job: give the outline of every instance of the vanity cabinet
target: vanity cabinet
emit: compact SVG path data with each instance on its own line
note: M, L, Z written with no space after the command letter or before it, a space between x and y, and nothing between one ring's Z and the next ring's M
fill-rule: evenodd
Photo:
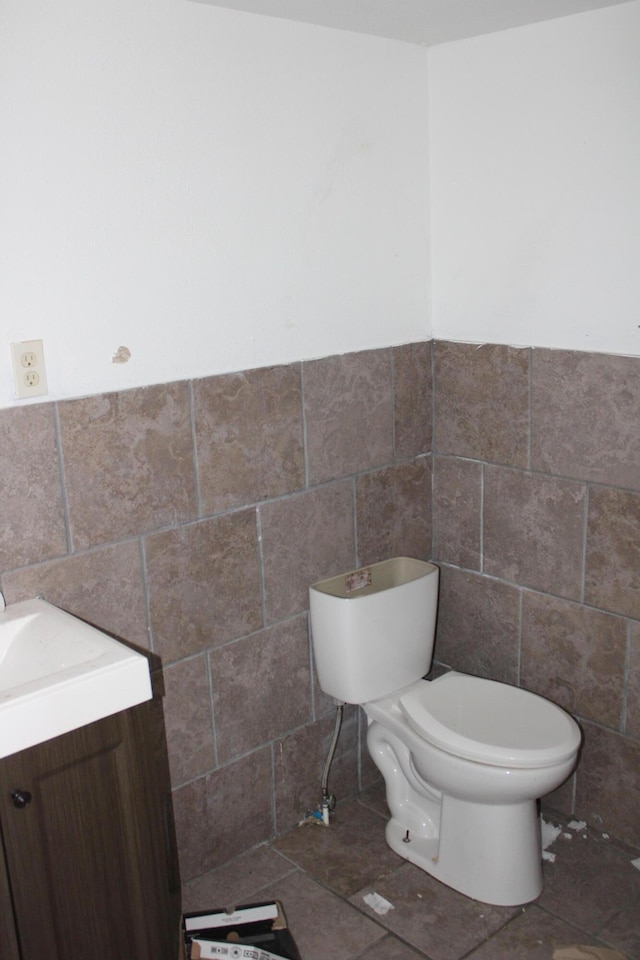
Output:
M174 837L161 701L156 698L0 760L0 958L9 960L177 960L180 911L180 886Z

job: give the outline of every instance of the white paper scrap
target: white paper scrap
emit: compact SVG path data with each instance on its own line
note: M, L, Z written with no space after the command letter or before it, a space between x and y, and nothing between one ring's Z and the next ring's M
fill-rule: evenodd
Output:
M363 899L378 915L384 915L395 907L388 901L377 893L373 892L362 897Z
M555 840L561 832L561 827L558 827L551 823L546 822L541 816L541 837L543 850L546 850Z
M634 860L632 860L631 863L636 869L640 870L640 858Z
M581 821L573 820L567 824L567 827L575 831L581 831L585 829L587 825L586 821L579 820Z

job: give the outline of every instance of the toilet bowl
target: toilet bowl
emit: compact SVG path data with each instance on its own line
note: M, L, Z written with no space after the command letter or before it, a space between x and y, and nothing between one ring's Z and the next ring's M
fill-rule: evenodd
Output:
M554 790L569 776L575 764L581 737L576 723L560 708L541 697L501 683L449 672L433 682L421 680L389 696L363 705L369 721L367 741L370 753L385 779L391 816L386 829L387 842L397 853L464 894L487 903L506 905L530 902L542 891L542 865L539 820L535 800Z
M367 744L372 758L384 777L390 816L386 829L386 841L395 852L463 894L495 905L516 905L534 900L542 890L541 836L536 800L558 787L574 769L581 740L580 728L563 709L536 694L502 683L452 672L432 681L421 679L431 664L437 600L438 571L436 566L409 558L397 558L312 585L309 593L314 654L320 687L339 701L362 704L368 720Z

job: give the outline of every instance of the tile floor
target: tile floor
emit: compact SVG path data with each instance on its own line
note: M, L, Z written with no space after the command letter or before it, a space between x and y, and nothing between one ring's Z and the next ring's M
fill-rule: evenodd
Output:
M564 828L548 850L556 859L544 863L545 887L538 901L524 907L496 907L472 901L436 881L392 852L384 842L384 819L387 814L381 785L355 798L338 804L330 829L311 822L268 844L261 845L238 859L184 885L183 910L190 911L278 898L282 902L303 960L467 960L552 960L555 948L576 945L615 949L628 960L640 960L640 871L631 864L640 851L621 844L590 827L576 832L551 811L544 811L545 820ZM367 906L362 897L373 890L392 903L395 909L380 917Z

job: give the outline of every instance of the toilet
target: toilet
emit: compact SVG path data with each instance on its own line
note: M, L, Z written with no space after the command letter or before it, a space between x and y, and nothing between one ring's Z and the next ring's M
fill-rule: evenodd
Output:
M362 705L368 720L367 744L372 758L384 777L390 817L386 829L386 841L396 853L454 889L474 899L496 905L517 905L533 901L542 891L542 852L537 800L562 784L575 768L581 740L580 728L569 714L543 697L503 683L451 671L432 681L422 679L432 666L439 574L436 565L401 556L318 582L309 588L313 651L320 688L339 702Z

